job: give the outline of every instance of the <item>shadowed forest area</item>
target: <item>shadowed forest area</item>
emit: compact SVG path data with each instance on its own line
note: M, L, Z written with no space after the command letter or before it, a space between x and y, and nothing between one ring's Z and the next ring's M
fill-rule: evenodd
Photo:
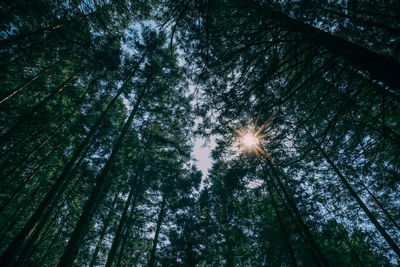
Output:
M398 266L400 259L400 1L357 0L230 0L25 0L1 0L0 8L0 266L376 266ZM207 174L199 171L193 153L194 142L199 138L216 140L216 147L210 152L213 163Z

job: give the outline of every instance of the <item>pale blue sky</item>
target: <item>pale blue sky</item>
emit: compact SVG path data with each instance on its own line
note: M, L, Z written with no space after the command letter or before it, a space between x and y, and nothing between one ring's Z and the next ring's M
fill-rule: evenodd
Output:
M207 139L201 138L196 138L195 141L193 151L193 156L196 161L196 165L199 170L203 173L203 179L207 176L208 172L208 169L211 168L212 164L211 153L212 149L214 149L216 144L215 142L215 138L211 138L210 142L205 143Z

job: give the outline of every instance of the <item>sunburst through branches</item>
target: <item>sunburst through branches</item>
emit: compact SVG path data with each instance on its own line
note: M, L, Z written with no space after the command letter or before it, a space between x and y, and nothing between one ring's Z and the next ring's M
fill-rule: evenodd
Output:
M273 115L267 120L258 128L257 127L258 122L260 114L258 114L257 118L253 126L252 124L247 126L243 127L242 126L238 128L231 126L230 127L236 134L238 137L237 145L242 153L241 162L243 161L245 156L249 156L255 154L260 161L261 159L261 155L265 156L269 160L272 162L274 161L272 157L265 151L263 147L267 141L266 138L268 135L268 133L262 133L265 129L272 121L275 115Z

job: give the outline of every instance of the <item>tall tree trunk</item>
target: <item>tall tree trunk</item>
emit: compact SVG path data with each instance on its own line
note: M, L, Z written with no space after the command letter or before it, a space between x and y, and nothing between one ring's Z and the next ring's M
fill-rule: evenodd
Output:
M76 8L78 13L74 14L74 16L67 18L63 17L58 19L54 21L48 26L39 28L35 30L29 32L25 32L14 35L0 41L0 46L5 46L11 43L25 39L31 36L35 36L45 34L56 30L62 27L67 26L75 21L83 22L84 20L91 19L89 18L97 15L106 9L112 6L115 3L105 3L101 6L97 5L95 10L91 12L84 14L81 12L77 4L74 2L72 3Z
M305 242L307 249L308 252L311 257L311 260L314 261L315 265L317 266L321 266L321 264L317 254L311 246L309 241L305 235L304 232L303 228L299 225L299 218L298 218L293 214L292 209L288 206L287 201L283 195L281 194L280 190L277 185L273 182L273 187L274 187L278 195L281 200L281 202L286 210L288 215L290 216L293 223L298 231L298 233L303 241Z
M0 230L1 235L0 236L0 244L2 244L9 238L8 235L12 228L16 225L17 221L21 218L21 215L22 211L32 203L32 201L37 194L36 191L40 186L36 186L30 193L30 194L26 196L22 202L17 207L13 209L14 211L10 217L11 220L6 221L1 227Z
M144 96L144 90L139 95L134 107L117 140L113 147L111 154L101 171L100 175L96 180L96 184L89 198L85 203L82 214L68 242L68 244L57 266L72 266L73 263L79 250L79 246L83 238L86 234L91 220L98 206L102 192L107 192L106 183L107 185L107 177L115 158L119 151L122 145L122 143L129 129Z
M114 236L113 242L107 258L106 266L112 266L114 259L118 249L122 233L126 223L127 218L131 216L135 208L139 193L136 187L140 181L141 174L144 168L144 162L146 154L145 152L141 159L133 181L132 182L128 197L125 204L123 212L121 216L117 230ZM133 194L135 196L132 205L130 206ZM131 211L128 217L128 209L131 206Z
M100 250L101 246L103 242L104 237L107 231L107 229L113 214L113 209L118 198L119 192L115 195L115 196L111 205L111 207L108 213L106 218L103 222L103 226L100 232L99 238L94 251L92 255L91 260L89 264L89 267L93 267L96 263L97 256Z
M48 255L53 248L53 246L56 241L60 236L60 232L61 232L65 224L66 224L69 217L70 213L65 216L64 217L60 225L61 225L58 229L56 233L54 234L53 235L52 241L50 243L47 249L46 250L45 254L42 256L41 255L41 259L38 265L41 266L43 266L43 264L47 258ZM32 251L34 251L33 249ZM62 236L61 237L62 239Z
M38 247L47 236L48 232L55 222L57 222L56 218L58 218L62 212L62 209L60 208L53 216L49 217L49 219L47 225L40 236L40 238L36 238L34 239L26 245L24 250L23 250L15 264L17 266L27 266L27 260L36 252ZM67 202L67 199L64 199L60 206L61 207Z
M365 188L368 193L373 199L377 205L378 205L389 220L390 221L392 222L399 231L400 233L400 226L396 221L391 215L390 213L377 198L362 181L361 183L364 188Z
M360 267L365 265L360 258L352 244L347 232L342 229L344 226L339 224L335 218L334 217L331 210L325 206L325 208L329 214L331 218L335 224L338 230L339 229L341 231L347 244L351 251L351 252L358 263Z
M21 247L20 250L19 257L19 261L27 255L37 241L42 232L44 227L48 224L49 219L52 215L52 211L57 208L59 208L63 206L65 204L57 205L59 197L61 197L63 192L66 187L67 184L64 184L64 187L56 198L56 200L51 204L51 208L47 209L46 211L35 227L32 231L29 237ZM78 186L81 181L82 180L75 180L71 186L71 190L72 190ZM84 158L81 158L75 168L79 168L80 165ZM65 198L62 203L66 202L67 198ZM59 212L58 209L56 211L57 214ZM70 194L74 193L72 191ZM46 234L42 234L42 236L44 235Z
M309 136L316 147L325 159L329 164L340 179L342 183L349 191L352 196L374 225L379 232L381 234L392 249L400 258L400 249L383 227L377 220L373 214L364 203L355 191L347 180L334 163L311 134L306 127L303 127Z
M287 233L282 220L276 203L273 194L272 190L271 185L268 185L267 187L270 195L273 207L277 216L278 221L281 229L283 233L286 245L288 249L290 258L292 262L292 266L297 266L296 258L295 258L293 250L291 245L290 244L288 233Z
M8 266L13 259L17 254L22 245L30 235L45 212L49 208L51 203L57 196L64 185L68 183L71 178L68 175L81 154L89 143L103 121L103 119L122 93L130 80L127 79L124 84L110 102L90 129L88 134L83 141L74 152L72 156L52 187L29 220L18 234L10 245L3 253L0 259L0 263L4 266ZM134 75L139 67L139 63L130 78ZM140 62L144 59L144 55L140 61Z
M130 233L131 224L130 226L130 224L132 220L135 209L131 209L128 219L128 224L126 225L120 250L116 266L121 266L121 264L124 253L127 240ZM139 199L139 196L138 197ZM136 200L137 202L137 199Z
M317 7L317 8L323 11L325 11L342 18L344 20L348 18L350 21L355 22L359 25L365 26L366 28L371 27L377 27L387 31L395 35L399 35L400 37L400 30L395 28L388 25L383 24L364 17L363 18L355 16L350 17L341 12L336 11L333 9L329 8L325 8L325 5L321 5Z
M22 90L28 85L37 79L55 65L57 63L54 63L46 67L40 71L35 75L27 80L23 83L15 88L12 92L8 92L6 96L2 99L0 101L0 105Z
M148 266L150 267L154 267L155 266L156 248L157 250L158 239L161 227L165 215L166 209L165 211L166 201L166 193L163 193L162 201L161 203L159 215L157 220L156 227L155 235L153 240L152 249L150 255Z
M329 264L326 258L317 244L311 233L309 229L302 218L298 209L294 201L289 194L283 184L277 172L272 164L267 160L269 159L265 159L265 160L268 164L271 171L274 177L285 197L285 198L292 209L305 234L312 249L315 252L318 259L323 265L324 266L329 266Z
M253 8L273 19L278 22L280 26L285 28L290 31L298 32L302 34L307 42L323 47L337 56L341 57L362 70L369 72L371 78L385 83L391 87L394 90L398 91L400 87L400 75L398 75L398 71L400 68L400 62L386 56L377 53L373 51L334 35L304 23L300 20L294 19L266 5L262 5L253 1L245 1L244 5L249 5Z
M45 198L39 205L34 212L29 215L30 217L18 234L15 237L4 252L0 260L1 266L8 266L7 264L13 265L11 264L15 259L15 257L19 255L19 251L24 247L26 243L32 235L32 233L38 234L38 230L42 229L43 223L48 219L54 208L61 194L67 185L65 182L58 191L54 199L48 199L49 193L47 194ZM39 186L38 186L34 189L33 189L28 199L23 202L20 208L28 207L31 200L35 196ZM14 215L11 217L15 217L14 222L10 224L13 226L18 219L19 215ZM77 162L76 167L80 165L84 158L83 157ZM55 187L53 185L50 191Z
M31 140L31 137L33 140L33 138L36 134L41 133L42 127L40 127L36 129L35 130L20 141L17 141L19 142L12 145L8 144L7 144L8 146L6 150L0 155L0 159L4 158L5 156L13 150L19 148L17 147L22 147L25 143ZM5 165L2 162L1 166Z
M135 209L136 201L138 197L138 193L134 193L137 191L134 184L131 187L127 201L126 201L124 209L121 217L119 223L117 230L114 236L113 242L107 258L106 267L111 267L113 264L114 259L118 249L121 237L122 231L125 225L127 218L129 206L133 206L130 208L133 210ZM132 205L130 205L133 195L135 195Z

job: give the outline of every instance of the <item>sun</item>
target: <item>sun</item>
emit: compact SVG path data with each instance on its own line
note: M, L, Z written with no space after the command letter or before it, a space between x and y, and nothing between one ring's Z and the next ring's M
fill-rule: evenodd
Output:
M270 155L262 148L266 141L265 138L269 133L263 133L266 127L270 124L274 117L274 114L267 120L258 128L257 127L259 116L257 118L254 125L250 125L246 127L242 127L236 128L230 125L230 127L236 134L238 138L237 145L242 153L241 162L242 162L245 156L248 155L255 154L260 161L261 159L261 155L265 156L268 159L272 162L274 161Z
M246 149L251 149L258 145L260 141L253 133L249 131L241 138L241 142Z

